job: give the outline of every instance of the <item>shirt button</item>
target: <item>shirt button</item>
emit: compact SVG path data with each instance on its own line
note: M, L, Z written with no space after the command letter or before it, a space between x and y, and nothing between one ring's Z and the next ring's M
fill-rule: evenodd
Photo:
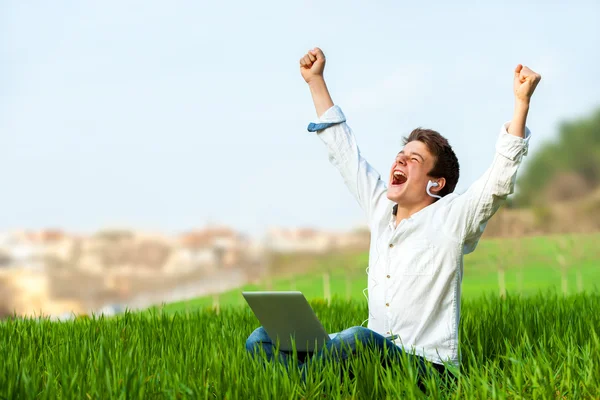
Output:
M389 246L389 248L393 248L394 246L394 245L390 243Z
M387 278L390 278L390 275L387 275Z
M386 303L386 306L389 307L389 303Z

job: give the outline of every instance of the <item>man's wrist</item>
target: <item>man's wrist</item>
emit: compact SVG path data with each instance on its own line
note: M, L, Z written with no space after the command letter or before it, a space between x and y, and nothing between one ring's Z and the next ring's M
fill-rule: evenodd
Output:
M315 76L317 77L313 77L310 81L307 82L309 86L311 89L316 88L320 88L324 86L326 86L325 81L323 76Z
M530 106L530 100L528 99L522 99L516 98L515 101L515 111L528 111Z

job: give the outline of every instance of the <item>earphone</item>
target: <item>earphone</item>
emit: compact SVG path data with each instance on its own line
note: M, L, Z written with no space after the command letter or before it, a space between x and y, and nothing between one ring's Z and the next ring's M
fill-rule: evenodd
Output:
M428 184L427 185L426 191L429 196L440 199L442 198L441 196L433 194L430 192L430 188L433 187L438 187L439 185L439 183L434 181L429 180Z

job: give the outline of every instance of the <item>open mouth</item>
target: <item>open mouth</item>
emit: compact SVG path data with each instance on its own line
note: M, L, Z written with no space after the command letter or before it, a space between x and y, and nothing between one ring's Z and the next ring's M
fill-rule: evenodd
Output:
M404 184L407 180L407 176L401 171L397 170L395 171L394 172L392 178L392 185L395 186Z

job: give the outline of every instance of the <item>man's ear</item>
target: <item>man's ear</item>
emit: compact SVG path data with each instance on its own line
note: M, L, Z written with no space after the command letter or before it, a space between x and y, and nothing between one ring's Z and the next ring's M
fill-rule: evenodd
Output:
M443 178L437 178L433 181L438 183L438 185L436 186L432 186L430 190L431 190L432 193L438 194L445 186L446 182L445 178L441 177Z

